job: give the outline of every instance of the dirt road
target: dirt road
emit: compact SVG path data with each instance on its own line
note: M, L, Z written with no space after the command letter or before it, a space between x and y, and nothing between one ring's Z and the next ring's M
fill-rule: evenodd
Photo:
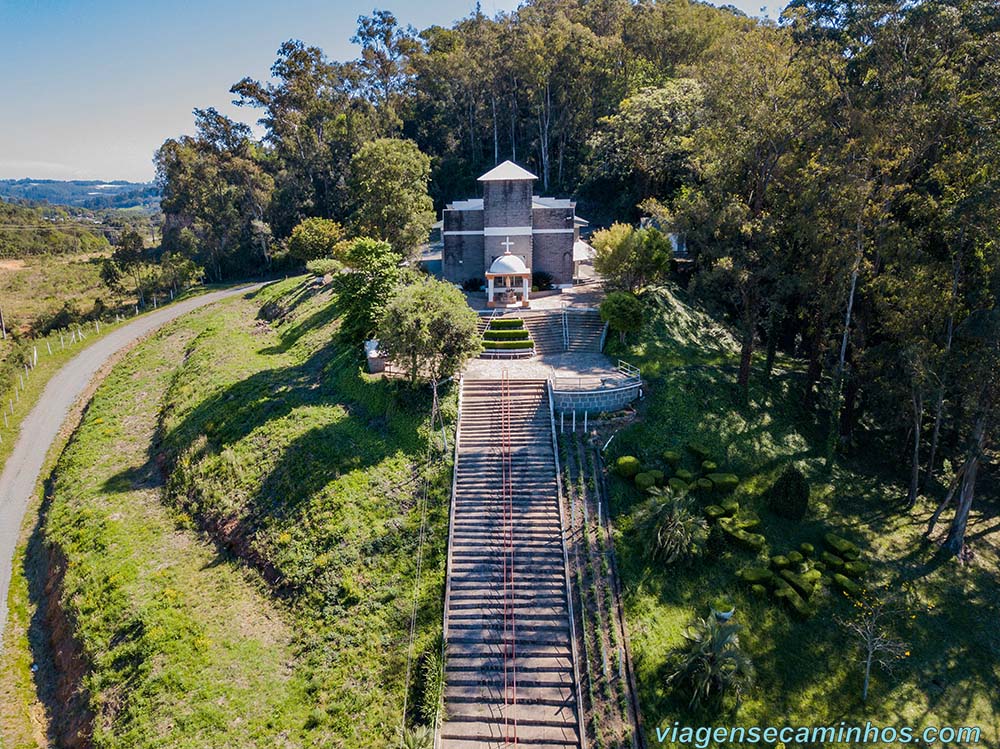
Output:
M108 334L79 353L52 377L35 406L22 423L19 438L0 475L0 648L2 648L2 631L6 626L8 609L7 602L13 559L24 515L36 485L50 446L58 435L75 402L84 394L92 380L104 364L117 352L183 314L225 298L255 290L257 285L206 293L144 315Z

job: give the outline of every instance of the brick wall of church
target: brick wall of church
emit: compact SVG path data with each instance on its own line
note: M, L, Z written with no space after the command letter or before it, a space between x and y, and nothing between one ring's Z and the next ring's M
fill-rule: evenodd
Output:
M485 274L483 236L479 234L448 234L453 231L472 231L481 232L483 227L483 211L462 211L445 209L443 213L443 237L442 272L445 279L460 284L470 278L481 277Z

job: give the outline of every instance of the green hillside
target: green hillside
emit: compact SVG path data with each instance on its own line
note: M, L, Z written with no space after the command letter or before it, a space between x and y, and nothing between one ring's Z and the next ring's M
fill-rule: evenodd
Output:
M736 382L738 351L721 325L686 304L676 290L662 288L647 299L647 324L639 341L616 352L642 368L650 387L635 422L618 432L608 451L609 463L623 455L635 455L646 467L690 480L703 474L701 451L723 471L736 473L741 482L731 498L739 504L740 518L755 513L761 523L752 530L766 537L766 547L757 553L724 534L710 541L710 553L688 565L652 562L646 553L649 545L636 526L642 495L629 480L612 475L609 480L626 609L647 737L655 745L654 727L729 722L734 725L822 725L871 721L885 725L981 725L984 737L1000 737L1000 706L994 686L1000 678L999 642L993 622L981 612L998 607L996 537L986 513L969 526L986 551L963 565L920 538L935 504L927 497L910 515L894 509L905 495L905 483L877 451L859 451L860 457L839 460L828 473L823 468L825 418L802 407L805 363L786 360L767 382L760 373L751 380L750 403L743 405ZM773 567L768 557L798 551L802 543L814 545L817 558L830 531L856 543L870 569L858 582L871 590L897 590L905 608L896 618L908 653L890 673L876 668L868 704L860 702L862 673L854 643L836 619L851 616L852 603L826 580L810 601L815 611L804 620L771 593L758 594L735 576L744 567ZM666 684L672 650L682 645L684 627L696 617L706 616L719 595L734 602L743 645L756 669L756 687L747 694L739 711L709 714L691 710L682 696ZM803 521L785 520L768 509L768 493L776 477L791 463L801 468L811 483L811 507ZM726 496L695 489L699 511ZM666 451L676 451L679 462L672 466Z
M72 712L59 702L48 707L54 716L92 714L94 747L383 746L401 729L409 650L416 688L409 705L419 698L423 657L436 651L439 639L450 468L446 460L425 465L441 434L428 431L429 399L359 373L356 354L335 344L337 300L306 278L296 278L183 318L137 348L100 388L80 427L58 463L39 539L47 550L40 579L21 580L14 624L24 626L32 608L49 612L47 624L57 637L67 636L52 614L66 617L82 657L82 696ZM26 664L52 657L49 649L16 637L0 680L3 692L28 694ZM59 593L60 607L23 599L25 591L47 583ZM1 721L13 747L30 733L30 727L13 719ZM418 558L422 558L414 645L408 648ZM452 395L444 402L449 421L455 413Z

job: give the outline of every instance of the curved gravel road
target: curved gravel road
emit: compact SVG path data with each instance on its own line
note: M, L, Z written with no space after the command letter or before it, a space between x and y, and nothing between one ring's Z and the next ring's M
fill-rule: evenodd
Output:
M114 354L165 324L189 312L222 299L255 290L262 285L258 284L204 294L187 299L142 316L110 333L83 350L59 370L50 380L37 403L22 423L18 440L0 475L0 650L8 612L7 601L14 554L20 534L23 518L51 445L58 435L73 405L85 391L98 371Z

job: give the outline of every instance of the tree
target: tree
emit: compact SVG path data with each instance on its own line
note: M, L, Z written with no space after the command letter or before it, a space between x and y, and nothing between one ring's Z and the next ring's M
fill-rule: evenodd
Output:
M686 690L690 693L689 707L718 706L727 696L734 695L738 703L745 692L753 683L754 673L752 662L740 647L739 638L740 626L732 621L721 622L714 616L697 619L686 627L683 633L688 648L675 651L672 658L672 669L667 678L667 684Z
M468 305L462 293L451 284L431 279L426 279L400 288L387 305L378 329L379 348L388 359L407 367L412 385L423 378L436 382L456 373L468 359L479 352L481 344L478 332L479 317Z
M102 278L109 287L116 288L122 275L128 276L132 282L134 292L141 306L145 306L144 291L149 265L149 260L145 255L143 237L134 229L130 227L122 231L111 257L105 260L102 269Z
M337 254L338 246L344 239L344 229L337 221L315 217L302 220L293 230L288 243L289 253L298 260L307 261L319 258L332 258Z
M597 252L594 261L595 271L603 277L606 288L637 293L647 285L662 280L669 271L672 254L672 245L665 235L655 228L636 229L626 224L616 223L609 228L595 232L590 241Z
M352 157L350 184L355 207L350 220L355 235L375 237L386 240L399 255L406 256L428 237L435 215L427 187L430 176L430 159L409 139L381 138L366 144Z
M370 337L373 333L386 305L394 292L400 273L398 265L399 259L387 242L362 237L353 241L346 251L345 260L350 271L336 275L337 303L343 311L340 334L349 342L356 343Z
M868 697L872 668L877 665L886 670L891 670L894 662L909 655L905 643L893 635L891 629L893 621L899 617L900 612L890 602L866 592L854 601L855 612L851 618L838 618L838 622L855 639L859 653L859 659L863 666L862 701L866 702Z
M352 43L360 45L362 50L359 66L362 71L369 95L378 102L382 119L381 132L390 133L401 125L396 109L395 100L405 92L412 77L410 59L420 48L415 38L416 32L412 27L400 27L396 18L390 11L376 10L371 17L359 16L356 34L351 38Z
M627 333L636 333L641 330L643 322L643 307L641 302L634 294L627 292L610 292L601 304L600 309L601 319L608 324L611 329L619 332L619 341L624 344Z

